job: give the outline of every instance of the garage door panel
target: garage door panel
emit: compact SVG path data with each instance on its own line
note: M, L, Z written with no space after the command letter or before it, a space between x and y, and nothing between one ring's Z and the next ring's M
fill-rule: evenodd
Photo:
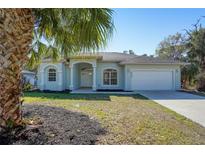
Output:
M134 90L172 90L173 84L172 75L172 71L168 70L137 70L132 72L131 85L131 89Z

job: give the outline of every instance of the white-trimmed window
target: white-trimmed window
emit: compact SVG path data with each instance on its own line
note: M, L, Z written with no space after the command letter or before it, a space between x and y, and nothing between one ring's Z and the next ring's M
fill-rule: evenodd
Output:
M56 69L50 68L48 71L48 81L56 81Z
M103 72L103 84L106 85L117 85L117 70L113 69L105 69Z

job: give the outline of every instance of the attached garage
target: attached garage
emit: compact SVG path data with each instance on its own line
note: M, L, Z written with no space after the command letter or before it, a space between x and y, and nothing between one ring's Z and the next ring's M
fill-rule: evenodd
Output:
M151 70L145 69L141 69L143 70L132 70L131 75L131 90L173 90L175 89L174 82L174 78L173 71L168 69L149 69Z

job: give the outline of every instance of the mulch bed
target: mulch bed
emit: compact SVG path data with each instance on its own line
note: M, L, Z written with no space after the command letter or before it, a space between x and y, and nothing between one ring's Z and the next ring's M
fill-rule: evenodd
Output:
M24 119L33 119L39 121L40 124L32 126L28 126L23 129L19 129L15 130L15 135L9 135L4 133L0 133L0 144L24 144L28 145L57 144L70 144L79 145L86 144L86 145L90 144L94 144L98 141L98 137L106 133L106 132L95 119L92 119L86 115L78 112L74 112L61 108L47 106L41 105L24 105Z

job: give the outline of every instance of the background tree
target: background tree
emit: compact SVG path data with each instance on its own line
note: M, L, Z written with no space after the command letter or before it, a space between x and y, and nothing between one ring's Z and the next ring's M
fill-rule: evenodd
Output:
M162 41L159 44L157 49L156 50L156 55L162 58L172 59L181 61L186 62L191 62L189 57L187 55L189 49L187 45L188 44L188 40L186 36L179 33L174 34L176 35L170 35ZM196 76L198 73L197 65L194 63L189 64L191 65L186 65L181 67L181 76L182 84L183 88L188 88L186 87L195 82Z
M22 102L20 98L22 90L21 81L21 72L22 68L30 57L30 63L33 64L41 60L42 56L48 55L55 59L59 57L65 57L73 53L80 51L93 51L105 46L109 38L111 37L113 28L112 10L108 9L0 9L0 83L0 127L5 128L21 125L22 121Z
M182 66L181 69L181 78L182 88L186 88L184 89L188 88L189 90L190 86L193 86L193 88L197 88L195 86L197 82L197 76L199 72L199 68L198 65L194 64L195 63L190 63L190 64Z
M156 55L160 57L169 59L180 60L184 59L187 51L186 48L186 37L179 33L174 34L176 35L170 35L162 41L159 44L156 50Z
M198 21L194 26L194 28L190 30L186 30L188 37L188 41L187 45L188 49L188 55L189 61L193 63L198 66L199 72L198 76L197 74L197 79L198 83L197 88L200 90L205 90L205 28L203 28L201 24L199 24L200 19Z
M205 92L205 30L200 23L199 19L196 24L194 24L192 29L186 30L186 35L182 36L182 35L178 33L174 35L171 35L164 39L159 45L156 51L157 56L164 58L171 58L175 60L178 60L191 63L189 64L191 65L186 65L182 67L182 82L184 87L186 87L186 85L190 85L190 83L196 83L196 88L199 90L204 90Z

